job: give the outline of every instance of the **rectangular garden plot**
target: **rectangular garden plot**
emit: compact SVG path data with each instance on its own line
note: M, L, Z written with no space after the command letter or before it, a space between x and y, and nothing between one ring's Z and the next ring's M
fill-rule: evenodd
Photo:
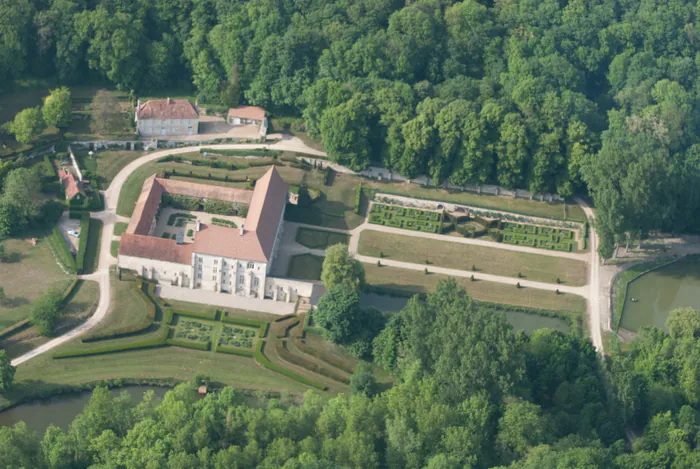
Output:
M176 339L206 342L211 341L214 332L217 326L213 324L207 323L199 320L186 317L178 317L175 328L173 337Z
M438 233L438 229L440 222L441 213L432 211L374 203L372 206L369 218L370 223L392 227L431 233Z
M250 328L238 325L223 325L218 342L218 347L225 346L230 347L247 348L252 349L258 336L258 330L254 328Z
M504 243L546 249L567 252L576 251L577 244L573 230L508 222L502 223L502 242Z

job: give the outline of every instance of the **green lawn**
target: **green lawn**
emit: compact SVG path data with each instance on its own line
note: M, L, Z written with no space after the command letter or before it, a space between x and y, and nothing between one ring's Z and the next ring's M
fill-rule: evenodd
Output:
M587 265L580 261L549 256L517 252L508 250L451 242L448 237L445 241L386 233L378 231L366 230L361 233L358 253L378 258L382 257L399 261L416 263L430 265L469 271L475 266L477 271L501 276L518 277L518 273L522 273L522 278L551 283L555 283L558 277L564 285L585 285L587 280Z
M36 392L56 385L89 383L96 380L126 378L154 378L188 380L198 373L202 373L208 376L215 382L243 389L259 389L277 391L304 392L308 387L277 373L264 369L250 358L218 353L196 351L175 347L166 347L158 349L129 351L118 353L58 360L53 359L51 353L44 354L18 367L15 377L14 389L7 397L11 399L26 392ZM69 344L55 349L59 352L72 345Z
M3 242L7 252L13 255L14 259L9 262L0 264L0 287L4 288L5 294L10 300L10 306L0 306L0 331L16 322L25 319L28 315L31 302L42 293L52 287L64 289L70 281L70 277L63 272L56 262L44 239L40 238L37 246L31 246L26 239L8 239Z
M61 311L61 315L56 326L56 333L60 334L75 327L84 321L93 314L97 307L99 300L99 286L97 282L91 281L79 281L69 298L67 303ZM0 341L0 345L8 354L12 358L19 356L47 342L52 339L39 336L35 327L30 327L7 338L3 341Z
M97 151L91 158L86 150L75 151L77 157L81 159L86 169L96 175L98 179L99 185L102 189L106 189L114 178L126 165L144 155L145 153L141 151L130 151L126 150L116 151Z
M90 223L88 242L85 254L84 265L84 274L89 274L93 273L97 270L99 261L100 250L100 244L103 225L102 221L97 219L91 218Z
M114 228L114 236L121 236L126 230L128 226L128 223L124 222L116 222Z
M118 254L118 250L120 245L120 241L116 241L116 240L111 242L110 251L110 255L111 253L112 257L117 258Z
M586 300L576 295L570 294L557 294L553 292L529 288L518 288L514 286L492 282L482 281L472 281L468 278L454 278L458 284L465 287L470 296L477 300L491 303L506 304L559 311L582 312L586 311ZM367 284L384 289L405 292L418 293L433 291L439 280L449 278L448 276L437 274L431 274L427 275L422 272L384 266L378 267L374 264L364 264Z
M303 254L299 255L291 256L288 268L287 276L291 278L306 280L320 280L321 276L322 266L324 258L310 254Z
M475 193L420 186L415 184L394 182L369 181L363 181L364 185L374 187L380 192L432 200L450 202L489 209L506 211L528 215L562 220L566 218L581 221L585 220L585 214L579 206L574 204L567 204L565 218L564 203L549 203L532 200L504 196L480 195Z
M107 316L97 325L90 332L90 334L101 333L123 328L123 327L140 323L146 318L148 310L147 308L148 304L142 295L137 291L138 285L138 280L125 274L121 277L126 280L119 280L116 273L110 271L110 279L112 300Z
M296 242L311 249L325 249L330 246L337 244L349 244L350 239L350 235L346 234L333 232L317 229L312 229L303 227L299 227L296 234Z

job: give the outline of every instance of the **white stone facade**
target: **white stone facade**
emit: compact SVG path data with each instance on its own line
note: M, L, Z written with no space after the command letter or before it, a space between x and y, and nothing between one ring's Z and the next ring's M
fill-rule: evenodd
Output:
M199 119L149 119L137 120L137 126L139 134L145 136L173 136L196 135L199 131Z

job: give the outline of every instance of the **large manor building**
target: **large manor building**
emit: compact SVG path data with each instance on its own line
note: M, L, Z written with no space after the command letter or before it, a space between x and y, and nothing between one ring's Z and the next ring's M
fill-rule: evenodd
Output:
M256 183L253 191L241 189L215 186L159 178L155 175L146 180L126 232L122 234L118 255L118 268L131 270L147 279L155 280L163 284L192 289L199 289L255 298L266 298L289 302L297 300L297 281L269 277L270 269L280 247L285 209L288 198L289 188L273 165ZM198 199L203 205L209 200L230 203L232 215L236 207L248 207L245 221L234 228L217 222L208 214L191 213L188 225L178 232L176 239L167 239L156 232L161 212L165 209L163 202L168 195ZM210 220L206 223L199 218Z
M146 136L175 136L196 135L199 131L199 115L195 107L186 99L168 99L150 100L145 103L138 102L135 117L136 124L139 135Z

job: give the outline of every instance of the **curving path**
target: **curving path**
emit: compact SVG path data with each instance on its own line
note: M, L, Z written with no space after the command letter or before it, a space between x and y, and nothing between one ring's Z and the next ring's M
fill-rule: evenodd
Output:
M100 291L100 298L96 311L86 322L72 330L12 360L12 365L17 366L58 346L68 342L88 331L97 324L107 315L111 301L111 292L109 278L109 270L112 265L116 265L116 260L110 255L110 249L113 236L115 221L129 221L126 217L116 216L116 209L122 186L133 172L143 165L168 155L198 151L202 148L231 149L254 149L265 148L286 151L295 151L312 155L325 156L325 153L306 146L302 141L296 138L288 138L273 144L228 144L193 146L153 151L131 162L120 171L104 193L105 207L104 211L90 214L94 218L100 219L103 223L102 236L100 242L100 256L97 271L93 274L78 277L82 279L98 281Z

